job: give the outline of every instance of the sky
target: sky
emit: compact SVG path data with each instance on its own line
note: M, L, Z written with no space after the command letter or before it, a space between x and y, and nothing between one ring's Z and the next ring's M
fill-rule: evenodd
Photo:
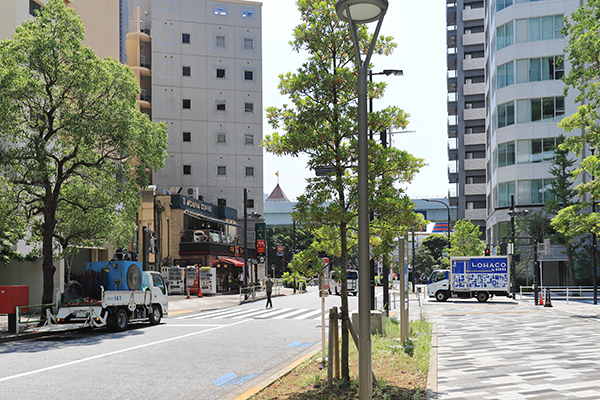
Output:
M392 56L373 56L371 62L376 73L386 69L402 69L405 76L374 76L372 80L381 79L388 83L385 96L374 101L374 110L391 105L399 106L410 114L410 122L406 129L416 132L393 135L393 146L407 151L417 157L424 159L425 164L412 183L405 188L411 198L447 197L448 190L446 57L446 24L445 20L446 2L442 0L413 1L389 0L390 5L383 21L380 35L393 36L398 46ZM305 59L305 55L294 52L289 44L292 39L293 28L300 23L300 16L294 0L262 0L263 94L263 108L291 103L288 98L279 94L278 86L280 74L297 70ZM279 182L287 197L292 201L304 192L306 178L314 176L314 172L306 168L306 157L278 157L264 151L264 191L268 196L278 183L277 171L279 174ZM264 117L263 134L268 135L274 132ZM377 24L373 23L368 26L372 32Z

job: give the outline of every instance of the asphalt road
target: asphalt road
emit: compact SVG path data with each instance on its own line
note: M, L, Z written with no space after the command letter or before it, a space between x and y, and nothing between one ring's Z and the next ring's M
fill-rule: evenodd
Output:
M46 338L6 343L0 346L0 399L84 399L88 398L133 399L233 399L262 383L305 355L320 349L321 329L320 309L321 301L313 287L307 293L273 298L274 309L265 309L265 300L247 304L221 307L216 302L211 310L199 311L189 303L171 302L171 315L156 326L140 324L120 333L98 330L51 336ZM326 309L340 304L339 296L329 296L326 301ZM350 310L357 310L357 299L350 297ZM218 302L214 297L205 301ZM195 299L195 305L204 299Z

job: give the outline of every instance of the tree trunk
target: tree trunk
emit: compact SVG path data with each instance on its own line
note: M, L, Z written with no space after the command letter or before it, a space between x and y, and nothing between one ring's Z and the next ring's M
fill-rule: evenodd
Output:
M345 223L341 223L340 226L341 248L341 255L340 259L341 269L341 303L342 325L342 341L341 364L341 371L342 379L345 383L350 381L349 362L349 346L348 301L347 278L347 256L348 252L347 247L347 227Z
M54 227L56 223L54 214L51 212L46 212L44 216L45 218L42 230L42 259L43 281L43 285L42 304L49 304L53 303L54 282L53 279L56 269L53 263L53 245L52 247Z

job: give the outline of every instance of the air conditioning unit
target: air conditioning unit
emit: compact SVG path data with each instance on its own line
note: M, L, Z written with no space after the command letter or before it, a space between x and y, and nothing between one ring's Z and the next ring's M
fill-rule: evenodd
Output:
M198 199L199 191L198 192L198 187L187 187L186 186L185 191L183 194L189 197L196 199Z

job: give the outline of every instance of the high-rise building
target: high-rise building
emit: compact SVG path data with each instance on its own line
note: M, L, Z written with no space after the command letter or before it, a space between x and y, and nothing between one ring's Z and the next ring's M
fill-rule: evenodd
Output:
M452 202L458 206L458 218L465 218L485 228L485 239L488 244L497 245L509 231L510 219L508 213L512 200L518 209L537 210L552 196L548 190L553 180L549 171L554 155L553 148L559 135L564 132L556 125L563 117L576 111L575 95L564 96L561 78L568 71L569 65L564 60L564 50L568 41L562 34L563 20L584 3L579 0L496 0L492 1L462 0L447 0L448 76L449 182L457 186L450 194ZM544 267L559 274L565 256L556 251L545 257Z
M466 219L481 227L481 231L485 233L486 203L486 158L485 135L486 120L485 95L486 86L485 77L485 48L486 36L484 30L484 1L460 0L456 1L448 0L447 7L448 117L448 153L449 159L448 174L451 187L449 193L450 205L457 206L457 219Z
M154 122L165 122L168 127L169 141L165 168L153 173L152 184L169 189L175 193L217 205L235 208L241 218L243 211L243 190L248 189L248 211L262 214L263 176L262 150L259 146L262 136L262 59L261 36L261 3L249 1L227 0L216 1L200 0L128 0L127 5L128 21L126 49L127 61L138 77L142 90L140 101L141 110L149 115Z

